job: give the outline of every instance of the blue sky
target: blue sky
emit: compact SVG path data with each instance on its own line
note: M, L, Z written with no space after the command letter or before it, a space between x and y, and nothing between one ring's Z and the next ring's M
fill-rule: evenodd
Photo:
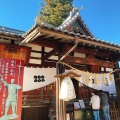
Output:
M120 0L73 0L73 4L77 7L79 8L84 5L84 9L80 10L80 14L84 22L96 38L100 38L99 39L111 42L113 42L120 45L120 17L119 13L120 9ZM40 8L40 4L39 3L43 0L0 0L0 26L3 26L17 29L21 30L26 31L34 24L34 19L37 15L37 11L38 12Z

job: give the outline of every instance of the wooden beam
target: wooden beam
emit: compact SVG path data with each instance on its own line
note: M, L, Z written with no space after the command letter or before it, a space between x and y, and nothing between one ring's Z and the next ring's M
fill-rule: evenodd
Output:
M43 53L41 51L33 50L31 50L31 52L38 53Z
M39 64L29 63L30 64L26 66L29 67L36 67L34 68L38 67L40 68L44 67L48 68L47 67L51 68L56 67L56 63L54 62L46 62L45 60L44 65L43 64Z
M73 64L82 64L93 65L102 66L100 67L114 68L114 63L112 62L105 61L96 59L88 58L84 58L69 56L67 56L63 61L63 62Z
M31 50L31 52L36 53L43 53L41 51L35 50ZM56 52L54 55L54 56L58 56ZM47 53L48 52L44 52L46 56ZM57 51L57 50L56 49L56 51Z
M44 40L43 38L41 39L40 37L35 40L30 43L32 44L39 45L40 46L52 48L57 49L58 48L58 44L55 40L54 42L52 41Z
M32 57L31 55L30 59L42 60L41 59L41 57Z
M116 78L115 81L120 81L120 78Z
M25 37L25 38L20 44L20 45L24 43L27 43L31 41L35 38L37 38L40 34L36 29L34 30L29 34ZM38 33L39 33L39 34L38 35Z
M47 59L56 53L57 51L53 49L54 50L52 50L41 58L44 60L46 60Z
M67 34L63 32L63 34L61 31L57 31L50 29L52 30L44 28L41 29L41 27L39 27L36 29L40 32L44 33L49 34L58 38L64 38L68 40L69 39L70 40L74 40L74 36L70 35Z
M79 77L82 75L72 71L70 71L62 74L55 75L55 77L68 77L69 76L71 78L76 77L74 76Z
M44 61L48 62L52 62L57 63L58 61L59 60L48 59Z
M21 42L23 38L19 37L12 36L0 35L0 38L4 39L13 40L17 40L15 41L21 40Z
M111 58L111 55L107 52L95 51L95 49L90 49L77 47L72 51L74 52L86 54L90 54L91 56L91 54L95 56L99 56L109 58ZM72 48L71 47L70 45L65 45L63 49L64 53L63 54L67 52L65 51L67 51Z
M36 29L40 32L49 34L53 36L53 35L59 38L63 38L67 40L65 41L71 41L69 40L74 41L75 39L74 40L75 36L75 35L67 33L68 32L63 32L59 31L55 30L57 31L47 28L41 28L40 26ZM113 50L117 50L120 51L120 47L116 46L111 46L113 45L102 42L97 41L97 38L96 40L92 40L91 36L90 38L89 38L82 36L84 37L82 37L78 35L79 39L79 43L83 43L92 45L97 46L103 47L104 48L108 48Z

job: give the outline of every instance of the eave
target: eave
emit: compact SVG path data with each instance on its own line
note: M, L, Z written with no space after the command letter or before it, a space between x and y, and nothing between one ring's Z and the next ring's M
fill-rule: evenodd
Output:
M104 40L97 39L90 36L81 35L77 33L78 34L71 32L58 30L54 28L38 24L35 25L27 32L23 35L24 39L20 44L23 45L21 44L29 43L33 41L39 37L43 36L48 37L49 40L49 37L53 37L53 39L51 40L56 41L59 43L60 42L71 43L75 42L74 41L76 35L79 39L79 43L86 44L90 45L94 47L101 47L105 49L109 49L113 51L117 51L120 52L120 46L117 44L112 43L104 41Z
M1 26L0 27L0 37L1 39L10 40L17 40L21 41L24 39L21 37L24 32L22 31L17 30L5 27Z

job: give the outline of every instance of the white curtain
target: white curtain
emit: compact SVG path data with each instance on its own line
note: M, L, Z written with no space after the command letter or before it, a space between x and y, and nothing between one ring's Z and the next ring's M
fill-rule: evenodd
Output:
M27 91L39 88L47 85L51 83L55 82L55 77L54 77L56 74L56 68L31 68L25 67L24 70L23 86L23 91ZM39 81L39 76L44 76L44 80L46 80L44 82L42 81L39 82L38 79ZM34 82L34 81L36 78L37 82Z

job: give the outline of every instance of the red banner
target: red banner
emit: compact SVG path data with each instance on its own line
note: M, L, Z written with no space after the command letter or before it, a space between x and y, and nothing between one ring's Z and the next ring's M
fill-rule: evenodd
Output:
M12 119L21 120L21 114L22 98L22 91L23 79L24 65L24 61L22 60L9 59L5 58L0 58L0 72L1 76L0 85L0 119L3 120L8 119ZM13 82L14 81L16 82Z

